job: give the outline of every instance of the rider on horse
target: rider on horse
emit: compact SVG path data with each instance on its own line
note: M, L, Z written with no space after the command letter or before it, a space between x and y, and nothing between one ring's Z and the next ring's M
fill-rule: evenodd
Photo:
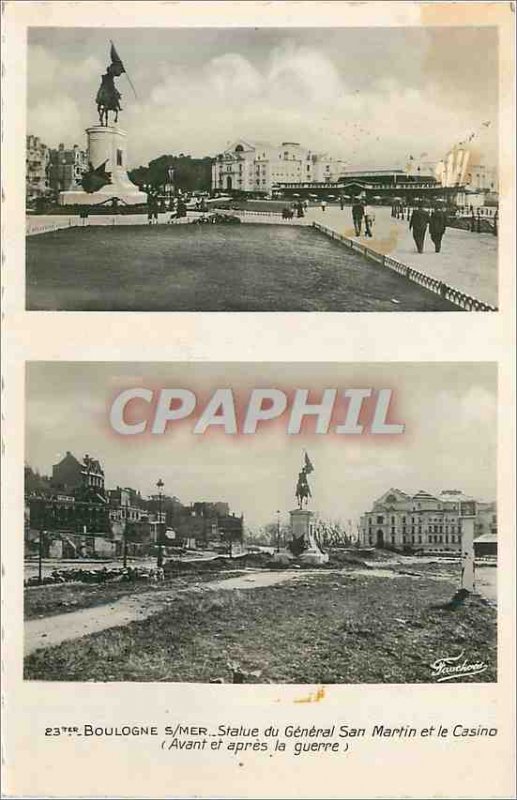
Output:
M101 79L101 84L96 97L96 102L99 115L100 124L108 126L108 111L115 111L115 123L118 123L118 113L121 109L120 103L121 93L116 89L114 78L119 76L125 71L121 62L113 61L107 68L106 72Z
M303 504L308 504L308 498L311 497L311 492L309 484L307 478L307 472L305 467L303 467L299 474L296 489L296 493L295 495L298 501L299 507L302 508Z

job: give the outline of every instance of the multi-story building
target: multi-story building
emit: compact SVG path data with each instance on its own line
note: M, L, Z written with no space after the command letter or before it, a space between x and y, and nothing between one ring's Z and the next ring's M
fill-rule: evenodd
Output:
M58 493L47 497L28 497L28 503L30 514L30 528L38 530L43 529L50 532L54 532L110 534L111 530L108 509L106 502L96 501L98 502L78 500L75 496Z
M283 182L300 183L307 181L335 181L344 168L344 163L325 154L320 154L310 150L295 142L284 142L280 145L238 140L214 159L212 170L212 187L213 191L270 194L275 185Z
M243 517L230 513L228 504L224 502L195 502L191 506L182 508L181 513L177 514L173 520L172 527L176 535L177 543L187 542L194 546L206 547L210 544L233 543L242 543L244 530Z
M87 494L97 495L104 497L105 492L104 485L104 472L99 461L86 454L81 463L69 450L59 464L53 465L51 483L54 488L70 493L76 493L80 490Z
M49 182L48 169L50 157L50 150L37 136L31 135L26 135L26 197L28 201L45 195L49 188Z
M82 175L88 169L88 157L86 151L80 150L79 146L75 143L71 149L65 149L64 143L60 143L57 149L50 150L48 172L49 187L55 192L71 191L79 188Z
M154 542L157 538L158 522L165 522L165 511L161 514L160 518L149 510L147 501L142 497L140 492L129 487L118 487L107 492L109 508L109 515L112 532L115 538L119 540L125 537L130 541L141 542Z
M140 492L128 487L124 488L118 487L116 489L108 490L107 495L110 508L110 517L123 521L134 522L138 522L143 519L147 520L149 516L149 512L146 506L145 500L141 496Z
M463 504L468 504L475 515L475 536L486 532L488 525L492 533L496 531L497 523L495 504L477 501L458 490L446 490L435 496L422 490L412 496L398 489L390 489L373 503L372 509L361 516L359 542L365 546L388 547L396 549L461 550L461 520Z
M497 535L497 507L495 502L477 502L476 529L476 533L478 536L493 535Z

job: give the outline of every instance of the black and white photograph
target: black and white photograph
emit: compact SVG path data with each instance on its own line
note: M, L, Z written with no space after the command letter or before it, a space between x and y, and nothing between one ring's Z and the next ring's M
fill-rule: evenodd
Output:
M33 311L355 312L492 311L498 308L499 177L498 172L499 89L497 27L489 26L281 28L257 27L186 28L32 27L28 29L26 164L26 309Z
M496 455L497 369L493 363L313 364L34 362L27 364L24 566L24 679L43 681L124 681L223 684L438 684L497 681L497 518Z

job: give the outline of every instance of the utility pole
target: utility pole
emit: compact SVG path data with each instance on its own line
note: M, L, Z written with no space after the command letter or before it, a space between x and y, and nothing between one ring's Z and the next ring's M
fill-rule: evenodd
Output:
M461 521L461 588L473 593L475 586L475 562L474 539L474 534L475 516L462 516Z
M162 521L162 494L164 483L160 478L156 485L158 489L158 528L157 526L158 542L157 567L159 568L163 567L163 544Z
M38 557L38 584L41 585L42 583L42 571L43 549L43 539L44 531L40 530L39 540Z
M277 544L276 551L280 553L280 535L281 537L280 530L280 510L276 510L277 520Z

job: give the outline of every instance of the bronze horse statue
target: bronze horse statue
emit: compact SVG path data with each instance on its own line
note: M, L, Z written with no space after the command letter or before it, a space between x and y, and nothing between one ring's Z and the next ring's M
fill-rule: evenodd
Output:
M96 96L96 101L100 125L108 127L109 121L109 111L114 112L115 116L114 122L118 123L118 112L122 110L120 104L121 93L116 89L114 78L120 76L123 70L117 62L110 64L101 79L101 84Z
M297 483L295 496L298 502L299 508L302 508L304 504L307 505L308 503L308 498L312 496L309 484L307 478L307 471L306 467L303 467L299 474Z

